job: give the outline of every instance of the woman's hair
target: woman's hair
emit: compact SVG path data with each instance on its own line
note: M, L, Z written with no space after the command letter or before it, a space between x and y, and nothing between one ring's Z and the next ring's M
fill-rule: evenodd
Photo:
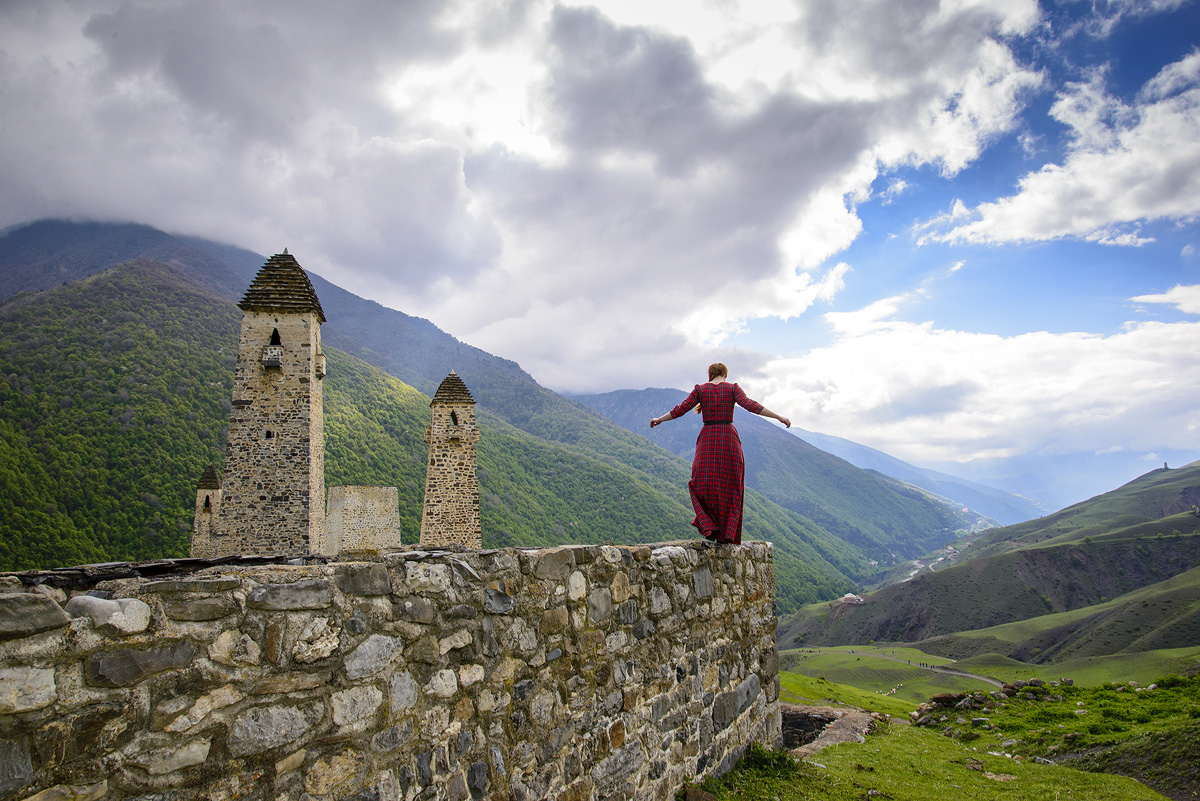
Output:
M728 371L726 365L718 362L709 365L708 370L708 376L709 382L720 376L728 377Z

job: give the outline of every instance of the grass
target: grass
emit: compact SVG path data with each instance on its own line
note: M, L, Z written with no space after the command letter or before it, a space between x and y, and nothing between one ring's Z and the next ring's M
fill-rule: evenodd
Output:
M1095 774L1053 765L1043 765L986 753L922 728L893 725L869 736L863 744L847 743L824 750L807 763L798 763L785 754L753 746L735 769L719 779L708 779L700 786L723 801L860 801L864 799L890 799L894 801L927 801L932 798L969 798L973 801L1072 801L1148 801L1164 798L1131 779L1105 774Z
M814 705L825 705L846 706L903 717L916 708L914 703L845 685L832 682L822 677L811 677L791 672L781 672L781 700L787 703Z
M964 670L1009 681L1039 678L1048 681L1066 677L1071 678L1077 686L1092 686L1115 681L1123 682L1134 681L1147 685L1161 676L1173 673L1185 673L1200 666L1200 645L1186 648L1162 649L1146 652L1086 658L1042 665L1026 663L996 654L986 654L957 661L955 666Z
M957 668L953 660L929 655L912 648L873 646L840 646L828 648L792 650L781 653L781 666L789 673L816 678L825 678L832 683L856 688L867 693L906 702L909 709L938 692L960 692L989 691L997 688L985 682L929 670L920 664L952 667ZM891 710L869 705L869 697L854 706L896 714Z

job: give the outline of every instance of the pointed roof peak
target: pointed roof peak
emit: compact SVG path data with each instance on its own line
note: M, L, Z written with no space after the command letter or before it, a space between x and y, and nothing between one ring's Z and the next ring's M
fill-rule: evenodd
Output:
M321 324L326 321L318 298L307 274L294 257L285 248L283 253L272 256L260 269L238 306L244 311L315 312Z
M437 403L474 404L475 402L467 387L460 377L452 370L448 376L442 381L431 401L431 405Z
M197 485L198 489L221 489L221 478L214 465L209 464L203 473Z

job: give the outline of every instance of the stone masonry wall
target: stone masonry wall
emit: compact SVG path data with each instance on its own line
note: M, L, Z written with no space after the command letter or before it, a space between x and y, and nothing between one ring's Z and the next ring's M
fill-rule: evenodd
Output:
M317 370L321 345L319 320L314 312L296 313L244 311L234 383L220 518L210 540L210 555L293 553L329 553L324 544L325 514L322 384ZM282 350L281 367L263 367L262 356L275 328L279 332Z
M35 799L194 801L305 799L313 801L397 801L401 799L669 799L684 780L729 769L751 740L777 743L780 738L772 547L765 543L715 547L688 541L651 547L574 546L551 549L392 553L371 562L216 567L173 580L121 579L96 585L108 598L80 595L68 599L33 575L0 577L0 801Z
M328 549L335 554L346 551L378 551L402 549L399 521L398 489L394 487L362 486L335 486L329 488L326 520Z

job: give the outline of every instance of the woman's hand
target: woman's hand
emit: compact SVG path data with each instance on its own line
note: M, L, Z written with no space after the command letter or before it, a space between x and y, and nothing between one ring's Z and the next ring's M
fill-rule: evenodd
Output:
M791 423L789 419L784 417L778 417L779 420L786 428L790 429Z
M666 421L667 416L662 416L664 417L652 418L650 422L650 427L653 428L658 425Z

